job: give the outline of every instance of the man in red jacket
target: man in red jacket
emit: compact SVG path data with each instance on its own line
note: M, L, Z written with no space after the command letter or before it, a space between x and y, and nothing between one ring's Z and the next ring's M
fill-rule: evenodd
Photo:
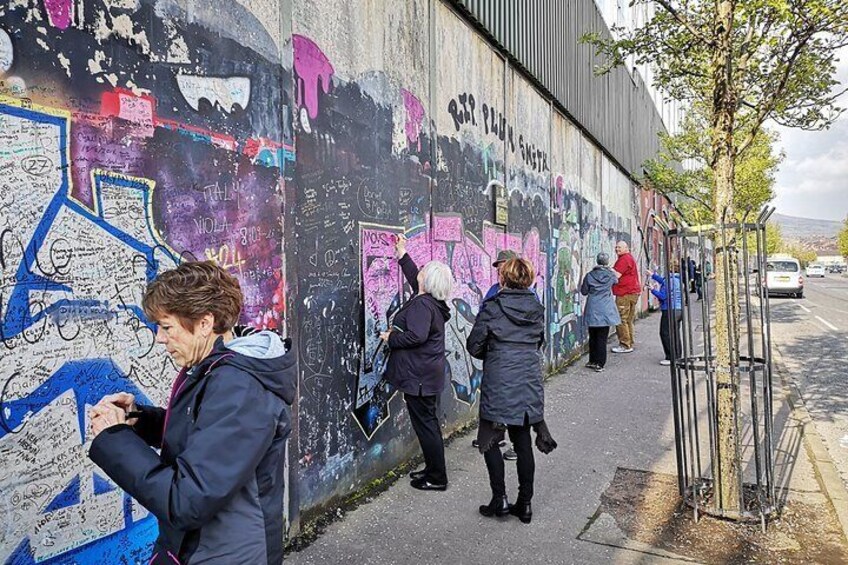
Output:
M614 247L618 258L614 266L614 270L619 279L612 289L621 319L621 324L616 328L619 341L619 345L611 349L615 353L628 353L633 351L634 337L634 322L641 291L637 265L629 250L628 243L619 240Z

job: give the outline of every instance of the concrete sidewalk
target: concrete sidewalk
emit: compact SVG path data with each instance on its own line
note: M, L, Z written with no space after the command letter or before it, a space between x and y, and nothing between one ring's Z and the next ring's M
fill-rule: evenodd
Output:
M585 358L548 382L546 390L546 420L560 447L547 457L537 451L533 524L524 525L515 518L492 519L479 516L478 505L489 502L490 492L483 458L471 445L473 432L452 442L447 451L450 486L446 492L422 492L412 489L404 478L375 499L348 514L303 551L287 555L288 564L357 563L381 564L584 563L648 563L681 562L675 556L624 540L614 521L603 516L592 523L593 541L582 535L595 515L605 490L618 472L629 469L676 475L669 370L657 363L662 357L658 336L659 314L637 322L635 352L610 356L605 372L599 373L583 368ZM823 498L802 442L800 424L794 420L777 383L775 397L778 484L788 487L788 495ZM507 487L512 501L517 488L514 464L507 464Z

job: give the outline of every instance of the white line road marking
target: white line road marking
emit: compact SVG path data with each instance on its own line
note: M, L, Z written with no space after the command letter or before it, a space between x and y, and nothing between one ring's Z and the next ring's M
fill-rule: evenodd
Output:
M809 313L813 312L808 308L802 304L798 303L797 304L798 306L806 312Z
M838 331L838 328L829 322L819 316L815 316L816 320L817 319L826 326L830 328L831 330Z

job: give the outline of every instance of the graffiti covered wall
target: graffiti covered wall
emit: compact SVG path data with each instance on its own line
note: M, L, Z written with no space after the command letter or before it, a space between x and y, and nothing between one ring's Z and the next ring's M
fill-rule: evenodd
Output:
M410 254L420 265L434 258L450 265L458 282L451 304L455 313L447 326L447 375L440 417L447 432L473 419L483 366L465 352L464 344L482 300L497 277L491 265L499 250L512 249L533 262L537 272L536 290L547 311L551 331L546 353L553 363L568 359L586 342L578 284L600 250L611 252L615 241L623 239L634 244L639 219L633 186L612 162L443 2L377 3L353 6L346 2L327 0L295 4L294 59L297 144L295 223L298 245L295 270L300 282L292 323L301 334L300 489L302 509L316 507L358 488L417 450L402 401L383 379L384 357L377 338L409 295L392 256L395 238L402 232L408 237ZM504 183L509 197L508 223L496 225L492 181Z
M406 235L410 254L420 266L433 259L449 264L457 281L447 333L446 388L439 408L446 434L475 418L483 366L465 352L464 344L482 300L498 278L491 262L506 248L530 260L538 272L534 290L545 307L549 330L545 356L554 365L573 357L586 342L579 283L598 252L623 239L655 256L659 240L648 221L659 197L638 197L628 176L442 0L391 2L222 0L212 5L188 0L15 0L0 7L0 405L0 563L111 562L122 556L141 561L156 533L155 520L87 461L87 408L105 394L126 389L148 403L165 403L176 369L153 341L155 329L138 306L147 281L186 258L213 259L238 277L247 295L242 322L287 332L295 339L300 389L290 450L292 469L286 518L294 523L365 485L418 451L402 399L384 380L385 354L377 339L410 294L392 254L397 236ZM497 224L492 182L504 184L508 198L508 221Z
M0 563L143 561L156 534L155 520L95 468L86 457L89 440L86 409L108 393L127 389L144 402L164 404L176 370L162 348L154 345L154 328L139 309L145 283L186 257L212 258L238 276L245 292L244 323L281 328L286 320L282 214L284 186L293 157L292 134L285 117L287 103L279 86L290 74L281 63L287 41L280 37L278 17L259 2L218 1L215 12L188 1L41 0L4 3L0 10L0 262L3 280L0 289L0 521Z

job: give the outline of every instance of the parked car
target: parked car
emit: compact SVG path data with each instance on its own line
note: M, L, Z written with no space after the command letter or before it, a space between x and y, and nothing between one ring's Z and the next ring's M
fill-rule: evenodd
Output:
M803 298L804 280L799 261L791 257L770 259L767 263L766 268L766 287L769 296L783 295L786 296L793 296L797 298Z
M809 264L806 269L806 277L825 277L825 269L823 265L817 264Z

